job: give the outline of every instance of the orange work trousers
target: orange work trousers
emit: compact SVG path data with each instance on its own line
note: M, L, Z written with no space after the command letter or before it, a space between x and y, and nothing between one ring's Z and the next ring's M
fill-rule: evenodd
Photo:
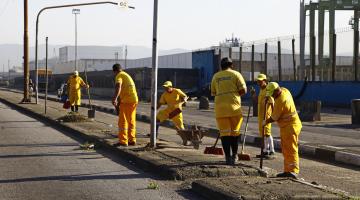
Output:
M137 103L120 103L119 112L118 129L119 127L118 136L120 145L121 144L127 145L129 141L131 143L136 143L136 111Z
M299 167L298 145L298 140L300 132L302 127L301 124L290 124L289 126L283 127L280 128L281 144L282 153L284 157L284 172L293 172L298 174L300 170Z

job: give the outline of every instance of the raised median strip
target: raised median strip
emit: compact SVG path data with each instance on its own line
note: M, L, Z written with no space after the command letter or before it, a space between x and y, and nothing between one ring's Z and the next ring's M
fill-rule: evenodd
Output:
M305 156L329 162L337 163L341 164L345 164L360 167L360 154L351 152L348 152L341 148L331 147L319 144L311 144L307 142L303 142L301 141L299 145L299 154ZM246 143L251 145L260 147L262 138L255 133L250 132L246 138ZM116 115L115 109L104 106L94 105L93 106L96 110L107 113ZM209 135L206 136L217 138L218 130L216 129L199 125L199 128L201 128L209 130ZM150 122L150 116L146 114L142 113L137 113L137 120L145 122ZM274 138L274 145L276 150L281 151L281 147L279 139ZM171 121L167 121L161 125L169 128L173 128ZM48 100L53 101L58 101L58 98L48 97ZM87 103L83 103L82 106L88 108L91 106ZM186 126L191 126L192 124L183 123ZM11 91L19 94L19 91L13 90ZM45 97L39 94L39 98L43 98Z
M323 145L317 145L309 144L306 142L301 142L299 145L299 154L313 158L325 161L351 165L354 166L360 166L360 155L355 153L348 153L343 151L343 149L335 148L330 148ZM262 138L256 135L256 133L251 133L246 135L246 143L251 145L260 147ZM208 137L216 138L218 133L217 129L212 128L199 125L198 128L205 129L209 130L209 134ZM150 116L143 114L137 114L137 120L145 122L150 122ZM101 106L97 106L98 110L112 114L116 114L114 109L110 109L106 107ZM274 138L274 146L276 150L281 151L281 143L280 139ZM170 121L166 121L161 125L170 128L174 127ZM191 124L184 123L185 127L189 127L193 125ZM86 103L82 105L85 107L89 107L90 106ZM340 156L335 155L346 155L346 159Z
M150 150L147 146L149 139L142 134L138 134L137 146L133 147L114 147L112 144L117 141L116 136L112 133L116 132L116 127L109 128L106 123L97 121L84 122L78 123L64 123L56 120L67 112L58 106L60 105L52 101L49 105L47 116L43 114L43 105L29 104L19 104L18 102L21 97L19 94L13 95L0 91L0 101L28 115L66 132L70 135L75 136L94 143L96 148L102 147L112 151L131 163L144 170L152 172L164 178L172 180L187 180L191 181L198 180L219 180L236 178L238 180L256 179L267 180L267 185L278 184L286 184L287 179L266 178L264 175L273 175L275 172L268 169L267 173L260 170L256 167L240 163L236 166L227 166L223 164L223 157L219 156L205 155L201 152L188 147L181 146L169 141L159 141L157 150ZM314 193L313 198L318 199L325 196L323 193L336 197L332 199L347 199L337 194L335 195L329 190L324 191L310 184L309 187L313 189ZM219 192L212 182L205 182L201 185L208 189L208 194L214 194ZM98 117L102 119L111 118L112 121L113 116L99 112ZM294 187L295 189L289 192L296 197L302 194L302 190L298 190ZM202 195L204 195L195 182L192 189ZM248 186L254 188L258 188L258 182L248 182ZM243 193L247 197L251 197L253 190L249 190L249 193ZM266 195L267 193L259 189L260 194ZM233 182L234 186L239 184L237 182ZM212 196L208 199L214 199ZM85 110L80 111L85 113ZM229 199L228 197L223 199Z

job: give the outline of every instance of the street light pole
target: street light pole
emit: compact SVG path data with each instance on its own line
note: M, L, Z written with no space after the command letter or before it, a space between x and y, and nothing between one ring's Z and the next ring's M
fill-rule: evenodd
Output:
M30 102L29 93L29 47L28 28L28 0L24 0L24 48L24 54L23 58L24 68L24 96L22 102L23 103L25 103Z
M150 145L152 148L156 148L156 134L157 136L156 127L156 122L157 102L157 85L158 71L158 67L157 36L157 30L158 10L158 0L154 0L154 7L153 26L153 30L152 51L152 85L151 90L152 94L151 101L151 119L150 134L151 136L150 141Z
M110 4L118 6L119 4L115 2L109 1L102 1L98 2L92 2L88 3L72 4L61 5L55 6L45 7L40 10L37 15L36 24L36 31L35 50L35 76L36 82L35 86L36 90L36 105L38 102L38 36L39 18L41 13L46 10L53 9L69 7L76 7L92 5L106 4ZM128 6L128 8L133 9L135 9L136 8L132 6ZM25 94L25 89L24 91L24 96ZM24 73L25 75L25 71L24 69ZM26 1L27 3L27 0L23 0ZM24 50L25 52L25 47Z
M80 9L73 9L72 12L75 16L75 62L74 60L75 68L75 72L77 69L77 15L80 14Z

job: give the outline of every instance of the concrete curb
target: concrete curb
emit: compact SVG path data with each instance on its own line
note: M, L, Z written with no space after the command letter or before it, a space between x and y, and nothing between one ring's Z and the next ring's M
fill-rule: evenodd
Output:
M317 159L328 162L343 164L359 167L360 165L360 155L343 151L343 150L336 147L326 146L316 146L305 143L299 143L299 154L305 156ZM254 135L256 134L251 135L247 134L246 139L246 143L251 145L261 147L261 137ZM102 106L94 105L92 107L101 112L117 115L115 109ZM209 137L217 138L218 130L213 128L198 126L200 128L209 130ZM150 117L146 115L141 114L137 114L137 120L145 122L150 122ZM278 139L274 139L274 146L276 150L281 151L281 141ZM166 121L161 125L169 128L173 128L171 121ZM58 99L53 97L48 97L48 100L54 101L58 101ZM91 106L87 103L84 103L80 106L89 108ZM184 126L190 126L193 124L186 124L185 122ZM44 99L44 96L40 96L38 97ZM10 91L13 92L18 92L16 91Z
M219 188L213 187L199 180L200 181L196 181L192 182L192 190L195 192L208 199L212 199L231 200L242 200L241 195L240 197L225 191Z

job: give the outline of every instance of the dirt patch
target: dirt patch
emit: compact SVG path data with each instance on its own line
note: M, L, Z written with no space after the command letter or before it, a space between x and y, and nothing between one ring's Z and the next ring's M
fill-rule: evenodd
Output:
M92 121L85 116L77 113L68 113L68 114L64 116L57 119L58 121L63 122L88 122Z
M201 180L200 183L207 186L209 188L213 188L217 191L221 191L222 193L227 194L238 197L240 199L262 199L266 200L275 199L348 199L340 195L336 195L328 191L306 184L291 179L279 178L268 178L249 176L244 176L242 177L225 178L211 179Z

